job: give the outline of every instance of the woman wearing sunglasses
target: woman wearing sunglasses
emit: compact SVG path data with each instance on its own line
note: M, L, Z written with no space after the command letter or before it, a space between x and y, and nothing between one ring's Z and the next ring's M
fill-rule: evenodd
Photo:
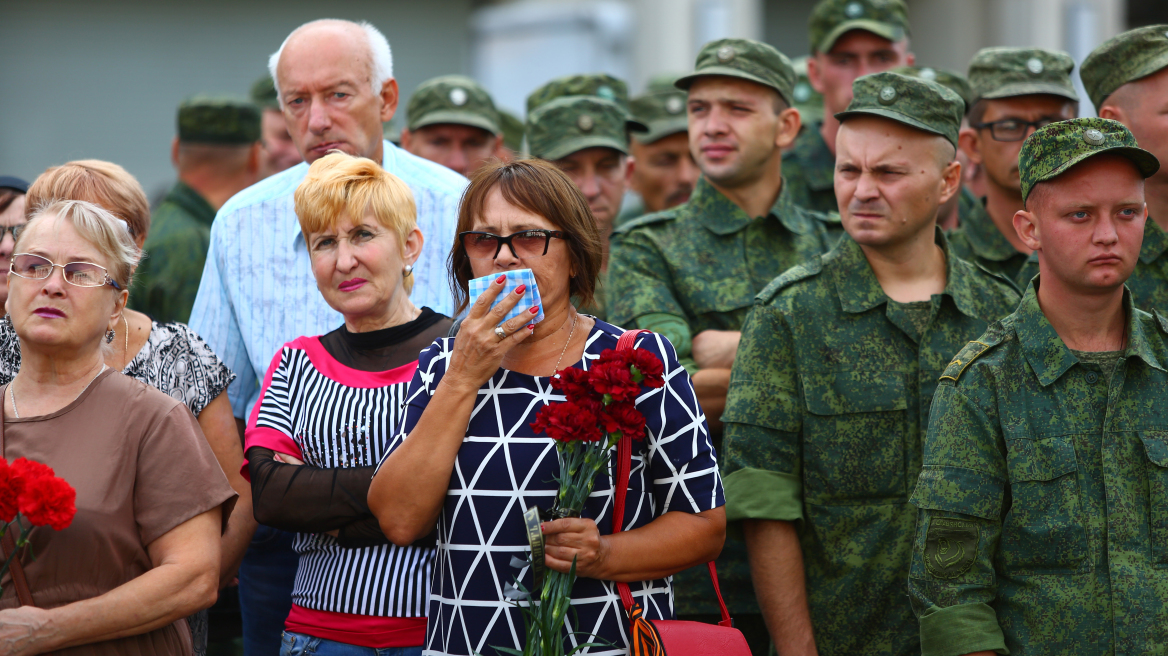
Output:
M95 205L81 201L59 201L34 213L17 240L9 275L8 314L19 341L23 365L14 379L3 387L2 455L11 461L22 456L48 465L76 489L76 514L70 526L59 532L46 527L31 531L32 553L23 566L35 605L18 607L6 575L0 613L0 654L32 654L81 647L86 654L189 654L193 648L184 617L214 603L219 577L221 523L236 497L191 412L178 400L106 366L104 349L114 326L120 322L133 272L140 254L123 221Z
M522 513L533 504L549 509L557 492L558 463L554 441L529 426L541 406L564 398L550 388L550 376L567 367L587 369L605 349L614 349L623 330L577 311L572 300L591 302L602 258L601 238L585 198L566 175L543 160L526 160L480 168L464 194L450 267L460 311L467 307L470 280L490 275L494 280L469 309L456 338L440 338L421 354L406 400L404 425L369 488L369 503L386 535L396 544L408 544L438 528L438 551L430 595L426 653L463 655L495 653L496 648L523 649L524 619L520 608L502 592L517 579L531 590L531 572L512 565L530 554ZM722 488L706 423L689 378L668 341L652 333L637 339L637 347L654 353L664 363L666 386L644 391L635 404L647 419L647 440L635 444L624 526L626 531L612 536L612 480L600 475L582 517L543 523L548 568L566 573L576 559L578 579L573 589L568 644L578 645L598 639L581 654L626 654L628 626L613 580L626 582L651 619L673 619L670 575L714 558L723 547L725 524ZM524 288L501 296L508 270L532 269L546 318L533 325L539 309L520 306ZM520 316L503 321L511 309L520 309Z

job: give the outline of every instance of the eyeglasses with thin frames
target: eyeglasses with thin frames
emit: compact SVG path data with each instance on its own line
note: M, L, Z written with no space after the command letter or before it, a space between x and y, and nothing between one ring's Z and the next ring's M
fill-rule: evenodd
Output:
M106 268L96 264L87 262L72 262L64 264L57 264L41 256L27 253L13 254L10 266L10 272L18 277L35 280L44 280L50 277L54 268L61 268L66 282L75 286L92 288L103 286L107 284L118 290L123 288L110 276Z
M551 239L567 239L567 235L561 231L538 229L517 232L505 237L486 232L470 231L459 233L459 237L469 259L492 260L497 258L503 246L507 245L516 259L542 256L547 254Z
M996 141L1003 142L1013 142L1025 140L1032 128L1036 131L1059 120L1048 118L1044 118L1032 122L1009 118L996 121L971 125L976 129L990 129L992 138Z

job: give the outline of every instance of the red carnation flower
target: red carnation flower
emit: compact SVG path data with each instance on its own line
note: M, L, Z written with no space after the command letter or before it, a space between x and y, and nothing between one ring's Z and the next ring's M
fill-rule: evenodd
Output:
M55 474L52 468L44 464L21 457L15 460L11 465L14 475L21 479L25 485L34 480L46 477L54 477Z
M18 499L19 510L33 526L49 526L59 531L69 526L76 512L75 503L75 489L62 479L54 476L42 476L26 482L25 486Z
M639 384L635 382L627 364L615 361L611 362L600 361L589 370L591 386L600 394L608 395L617 403L635 399L641 388Z
M647 350L641 349L631 351L632 364L643 377L641 384L651 388L659 388L664 385L663 372L663 364L657 356Z
M589 373L581 369L570 367L558 372L558 376L551 378L551 384L552 388L562 392L568 401L579 401L585 399L599 399L590 382Z
M6 459L0 458L0 520L6 523L13 521L18 511L17 500L23 485L23 481L9 464Z
M646 433L645 429L646 423L643 414L636 408L634 403L630 401L623 403L615 403L604 408L601 418L604 423L606 432L611 433L619 431L626 437L636 440L643 440Z
M529 425L537 433L543 432L553 439L564 442L580 441L591 442L602 440L603 436L600 430L599 418L590 403L581 404L571 401L566 401L547 405L540 409L535 420Z

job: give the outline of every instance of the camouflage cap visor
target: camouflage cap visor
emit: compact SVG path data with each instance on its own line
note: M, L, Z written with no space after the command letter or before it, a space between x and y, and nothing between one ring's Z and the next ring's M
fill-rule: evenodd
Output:
M1120 155L1132 161L1145 179L1155 174L1160 168L1159 160L1150 152L1137 147L1123 146L1115 146L1081 153L1066 160L1048 172L1035 177L1030 181L1023 181L1022 186L1023 201L1026 201L1035 184L1053 179L1063 174L1076 165L1096 156L1106 154Z
M693 73L680 77L674 85L686 91L698 78L712 76L734 77L751 81L768 87L777 91L786 104L793 106L793 101L789 92L785 90L778 85L761 77L733 67L725 66L708 66L699 69Z
M409 124L409 130L414 130L431 125L442 124L456 124L479 128L496 135L502 132L501 128L487 117L479 113L453 110L438 110L425 113L415 119L411 120Z
M634 134L634 138L640 143L645 144L651 144L661 139L674 134L688 132L688 122L685 116L673 118L647 122L648 129L646 132Z
M1079 98L1073 90L1055 83L1034 81L1025 81L1006 84L994 90L981 95L978 99L985 99L989 100L1030 95L1053 95L1067 99L1074 102L1079 102Z
M857 115L871 115L886 118L944 138L956 147L958 140L958 131L954 130L948 133L930 126L912 117L890 109L872 108L865 108L836 113L835 117L841 121Z
M628 155L628 144L611 136L599 135L591 135L589 136L575 136L538 147L533 142L529 147L533 156L549 160L558 160L585 149L595 147L605 147L614 149L623 154Z
M906 37L906 31L900 26L869 19L859 19L842 22L827 33L815 47L815 52L822 53L827 53L842 36L848 32L855 30L866 31L895 43Z
M1095 92L1089 89L1088 93L1091 97L1093 105L1100 107L1106 99L1120 87L1125 84L1139 80L1158 72L1163 69L1168 67L1168 50L1152 58L1130 73L1125 79L1118 76L1107 76L1103 87Z
M1041 129L1025 141L1019 156L1019 165L1023 202L1027 200L1035 184L1056 178L1075 166L1093 157L1104 154L1120 155L1132 161L1145 179L1155 174L1160 169L1160 162L1153 154L1137 146L1134 138L1126 128L1117 122L1104 119L1085 118L1055 123Z

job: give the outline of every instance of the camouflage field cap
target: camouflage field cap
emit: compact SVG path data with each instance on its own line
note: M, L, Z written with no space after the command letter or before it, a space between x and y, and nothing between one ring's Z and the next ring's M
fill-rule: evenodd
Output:
M549 160L556 160L586 148L595 147L608 147L628 154L626 112L614 102L593 96L569 96L553 100L539 107L527 117L526 132L528 147L531 156Z
M1094 50L1083 62L1080 69L1080 76L1089 97L1096 108L1100 107L1107 97L1123 85L1150 75L1168 67L1168 25L1160 24L1127 31L1107 41Z
M793 106L793 92L796 76L790 60L773 46L754 40L735 38L714 40L703 46L696 58L695 71L678 79L675 84L680 89L687 90L697 78L705 76L726 76L746 79L775 89L787 104Z
M499 109L498 112L505 147L515 152L519 152L522 148L524 133L524 122L512 113L506 110Z
M983 99L994 99L1039 94L1049 94L1059 96L1075 102L1079 101L1070 77L1074 64L1073 59L1065 53L1035 48L988 47L979 51L971 61L968 73L968 80L973 89L974 102Z
M961 122L964 115L964 102L954 91L935 82L919 78L913 78L890 72L882 72L858 78L853 84L853 99L846 110L834 116L842 122L855 115L875 115L896 121L924 131L944 137L956 147Z
M179 106L177 118L178 137L180 142L189 143L228 144L250 144L260 140L261 130L260 110L257 106L246 100L227 97L196 96L183 101Z
M249 96L252 103L262 109L271 109L279 111L280 109L277 92L275 88L274 81L270 75L265 75L254 83L251 88Z
M648 129L644 124L633 118L629 108L629 97L627 84L623 80L604 73L592 73L566 76L550 80L527 96L526 109L528 115L543 105L558 98L573 96L592 96L613 102L625 112L631 130L644 131Z
M809 36L813 53L827 53L840 37L852 30L863 30L894 42L901 41L909 35L908 11L903 0L823 0L814 7L809 20Z
M501 133L498 114L492 98L482 86L468 77L457 75L448 75L433 78L422 83L411 96L407 108L407 128L412 131L426 126L438 124L456 124L479 128L496 135Z
M796 74L796 80L792 93L793 106L799 110L804 126L822 121L824 115L823 96L811 86L807 71L807 55L792 60L792 66Z
M936 82L941 85L947 87L961 97L965 104L966 113L971 108L974 100L972 88L965 77L953 71L928 67L908 66L902 66L889 71L910 77L915 77Z
M1022 195L1024 203L1036 183L1053 179L1085 160L1100 154L1109 153L1124 156L1135 164L1145 178L1152 176L1161 166L1156 157L1149 152L1140 148L1131 132L1122 124L1113 120L1098 118L1078 118L1050 124L1038 130L1024 142L1019 157L1019 168Z
M648 132L634 135L637 141L644 144L650 144L670 135L687 132L688 126L686 107L687 97L686 93L676 88L675 83L678 76L657 76L651 80L646 93L630 101L631 112L636 119L648 127Z

